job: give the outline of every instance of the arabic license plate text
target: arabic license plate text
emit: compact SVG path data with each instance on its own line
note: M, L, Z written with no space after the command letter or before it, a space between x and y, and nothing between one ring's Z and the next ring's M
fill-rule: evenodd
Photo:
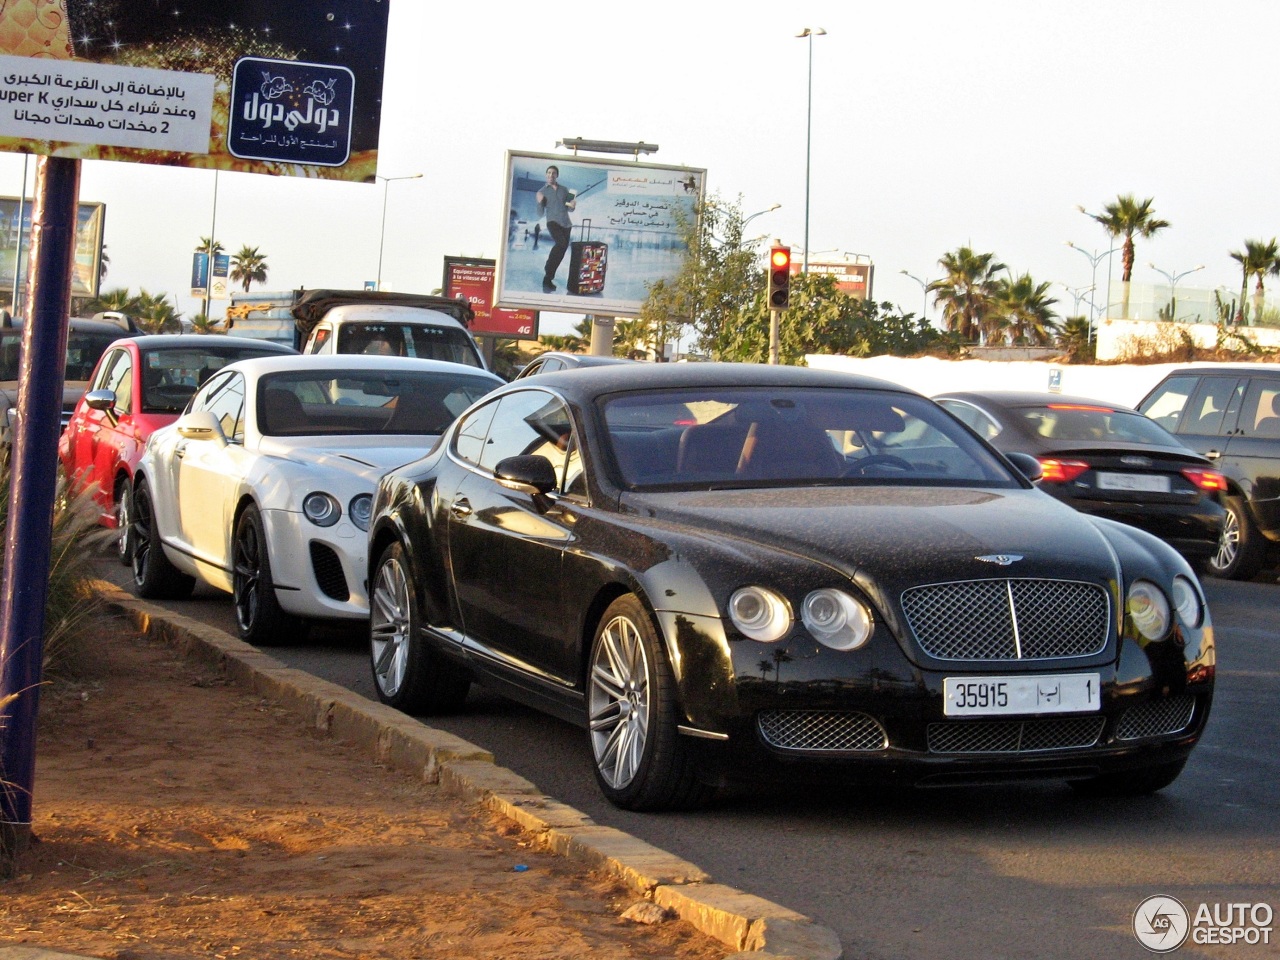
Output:
M1085 674L1039 675L998 677L944 677L944 716L1011 715L1096 711L1100 709L1100 678L1097 673Z

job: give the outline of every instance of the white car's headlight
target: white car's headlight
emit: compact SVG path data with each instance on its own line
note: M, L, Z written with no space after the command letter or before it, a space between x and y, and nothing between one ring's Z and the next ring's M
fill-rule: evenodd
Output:
M1198 591L1188 578L1176 575L1173 581L1173 603L1179 619L1186 626L1192 628L1199 628L1203 621L1204 608Z
M760 586L748 586L735 591L729 599L728 610L731 621L738 630L749 638L763 642L775 642L782 639L790 632L792 621L790 609L784 598L774 592Z
M1146 638L1153 641L1166 637L1170 624L1170 611L1169 604L1162 591L1152 582L1140 580L1132 584L1129 590L1126 606L1128 612L1139 632Z
M322 527L328 527L336 524L341 515L341 506L335 498L327 493L313 492L305 497L302 504L303 514L313 523Z
M351 500L348 506L348 514L352 522L362 531L367 531L372 513L372 494L359 494Z
M819 642L835 650L844 651L855 650L866 643L872 633L872 619L870 611L855 598L840 590L825 588L810 593L803 602L801 614L804 625Z

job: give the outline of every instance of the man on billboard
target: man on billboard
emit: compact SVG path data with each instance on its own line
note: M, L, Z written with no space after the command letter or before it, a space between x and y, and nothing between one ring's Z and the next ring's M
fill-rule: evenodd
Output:
M559 168L553 164L546 168L546 185L536 193L539 214L545 214L548 229L554 242L546 261L542 286L543 292L549 293L557 290L554 279L570 243L572 227L569 212L577 208L573 192L558 183Z

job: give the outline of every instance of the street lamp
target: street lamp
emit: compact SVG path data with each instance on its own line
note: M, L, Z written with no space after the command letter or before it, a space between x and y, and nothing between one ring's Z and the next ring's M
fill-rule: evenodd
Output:
M381 274L385 236L385 225L387 205L387 196L390 182L394 181L420 178L424 175L420 172L415 174L395 177L386 177L376 174L376 179L384 182L384 200L382 212L378 265L376 283L376 289L381 291Z
M1150 261L1146 265L1150 268L1161 274L1168 280L1171 290L1170 295L1171 307L1175 315L1169 319L1176 320L1176 284L1182 278L1198 271L1205 269L1205 265L1202 264L1187 270L1175 273L1171 273L1156 266Z
M1088 341L1092 343L1094 323L1097 319L1097 309L1095 305L1094 294L1096 290L1096 272L1098 264L1103 257L1108 257L1120 248L1115 247L1100 253L1096 251L1091 252L1077 246L1069 240L1064 244L1082 254L1090 261L1092 269L1090 292L1090 312ZM1110 263L1109 261L1108 282L1108 308L1110 296ZM1083 207L1078 207L1082 212L1086 212Z
M1062 287L1073 296L1074 304L1073 310L1077 316L1078 314L1080 303L1084 298L1086 293L1092 298L1093 286L1085 287L1078 287L1074 288L1064 283L1060 282L1057 284Z
M808 264L809 234L810 189L811 133L813 41L813 37L826 35L826 29L805 27L801 33L797 34L797 38L808 38L808 81L806 135L805 207L804 214L804 250L801 270L807 274Z
M751 220L780 208L781 203L776 203L763 210L751 214L743 219L740 226L742 232L745 233L745 227Z
M924 299L923 301L922 318L927 321L928 293L928 288L932 281L926 281L912 274L905 269L900 269L900 273L907 276L916 282L921 286Z

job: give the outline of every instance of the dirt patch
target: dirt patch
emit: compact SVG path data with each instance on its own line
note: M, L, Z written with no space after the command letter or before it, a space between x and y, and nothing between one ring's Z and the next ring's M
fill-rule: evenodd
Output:
M229 683L211 669L180 659L172 649L110 622L97 642L90 668L74 681L59 681L42 692L31 849L17 862L17 878L0 884L0 945L36 946L118 960L146 960L184 956L281 960L456 958L610 958L718 960L732 951L679 920L639 925L620 916L640 899L618 882L534 847L518 826L408 776L379 766L362 751L309 735L297 718Z

